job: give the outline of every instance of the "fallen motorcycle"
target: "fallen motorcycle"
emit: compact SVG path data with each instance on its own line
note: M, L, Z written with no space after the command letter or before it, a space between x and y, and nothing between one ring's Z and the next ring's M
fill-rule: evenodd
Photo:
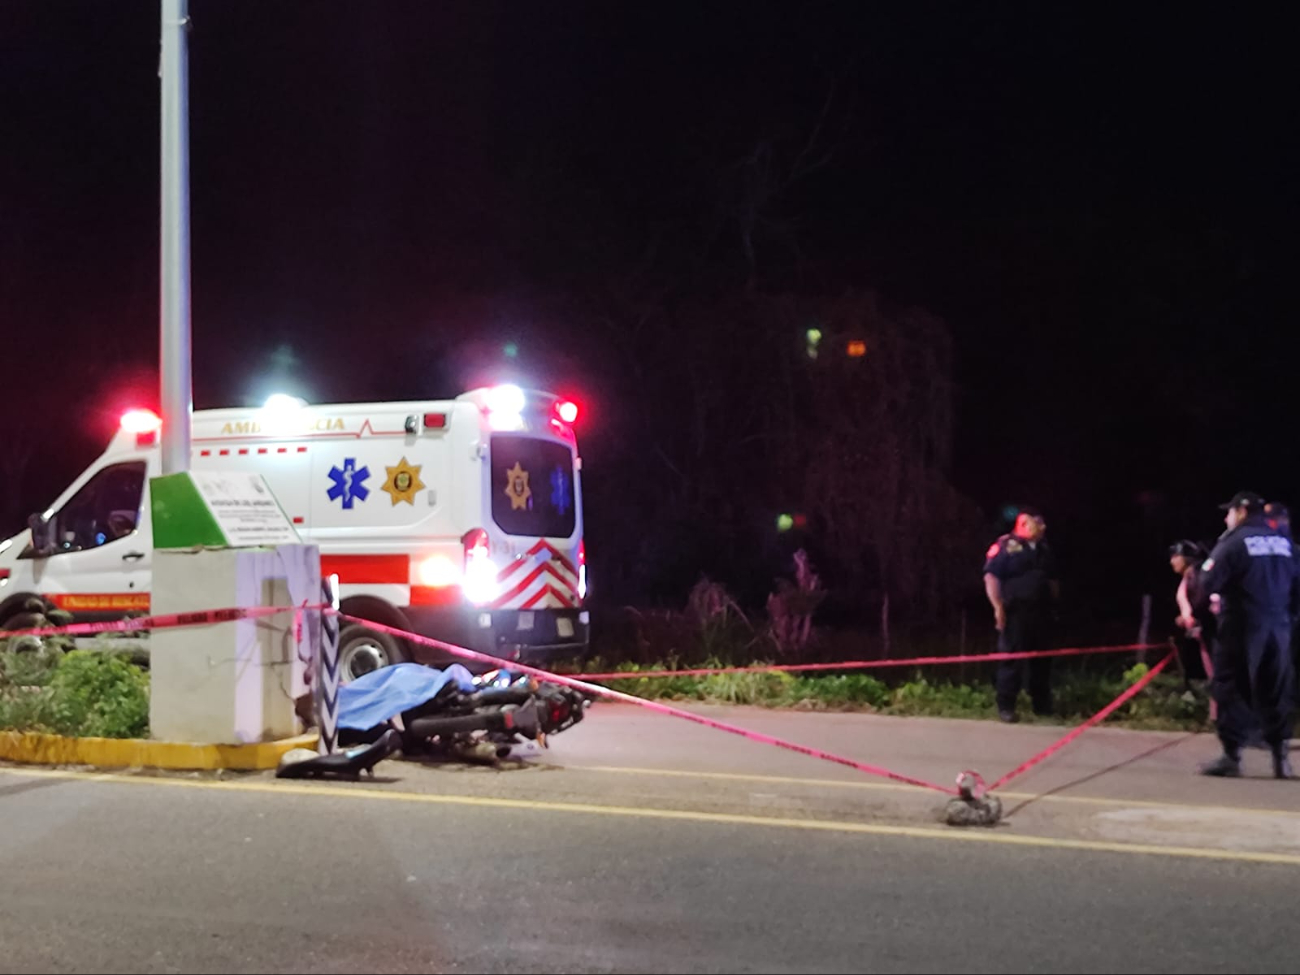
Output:
M531 739L546 747L547 737L568 729L582 719L588 699L574 689L499 670L476 677L457 663L444 670L406 663L379 669L339 688L338 740L341 747L377 742L393 728L401 735L401 750L405 756L438 756L491 763L508 756L514 744Z

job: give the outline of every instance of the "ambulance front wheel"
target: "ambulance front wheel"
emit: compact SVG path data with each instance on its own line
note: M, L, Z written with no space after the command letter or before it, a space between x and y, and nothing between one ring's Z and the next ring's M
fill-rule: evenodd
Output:
M402 642L388 634L372 630L364 626L354 624L343 629L339 636L339 658L340 676L343 681L350 681L380 668L408 661L408 655Z

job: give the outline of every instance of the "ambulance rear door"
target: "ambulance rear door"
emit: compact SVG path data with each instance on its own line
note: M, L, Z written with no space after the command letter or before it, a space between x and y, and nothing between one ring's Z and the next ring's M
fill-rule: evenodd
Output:
M498 573L499 590L491 605L495 609L536 610L547 609L570 610L580 606L579 552L582 532L575 449L570 443L528 433L499 432L491 434L488 503L495 530L504 534L511 557ZM571 635L567 628L556 635L563 640Z

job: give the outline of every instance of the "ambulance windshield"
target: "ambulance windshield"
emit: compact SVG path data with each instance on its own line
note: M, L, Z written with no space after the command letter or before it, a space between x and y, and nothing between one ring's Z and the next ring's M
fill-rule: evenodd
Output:
M573 457L570 447L564 444L516 434L495 434L491 441L491 490L493 518L498 526L511 535L566 538L572 535L576 523Z

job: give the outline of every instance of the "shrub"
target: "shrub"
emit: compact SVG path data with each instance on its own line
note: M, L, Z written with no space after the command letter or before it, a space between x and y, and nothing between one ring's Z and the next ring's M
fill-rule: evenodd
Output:
M891 696L890 688L882 681L869 675L857 674L843 674L831 676L803 676L795 678L790 689L790 696L793 702L831 708L841 708L853 706L880 709L887 705Z
M693 700L774 707L869 710L898 715L968 718L991 718L997 714L992 682L965 683L936 681L919 674L893 687L868 673L793 675L781 671L650 678L636 678L637 671L671 669L681 664L676 660L663 664L622 664L614 670L629 673L629 678L608 682L613 689L649 699ZM1134 727L1157 729L1201 729L1207 722L1208 702L1203 690L1189 691L1178 677L1162 674L1113 714L1110 720ZM1057 718L1053 719L1074 726L1097 712L1148 672L1141 664L1120 676L1082 670L1059 673L1053 678ZM705 660L703 667L726 666L723 661ZM592 666L592 673L608 669Z
M990 685L949 684L932 683L922 675L895 688L889 710L893 713L904 715L923 715L957 717L984 716L996 712L994 691Z
M48 686L51 728L59 734L93 737L126 738L142 737L148 732L149 698L148 678L142 670L114 653L90 651L72 651L65 655L56 668Z

